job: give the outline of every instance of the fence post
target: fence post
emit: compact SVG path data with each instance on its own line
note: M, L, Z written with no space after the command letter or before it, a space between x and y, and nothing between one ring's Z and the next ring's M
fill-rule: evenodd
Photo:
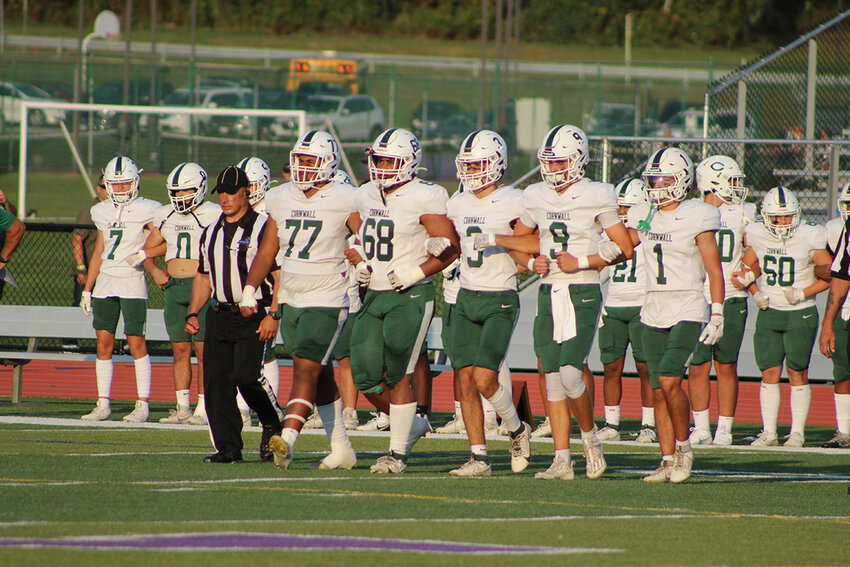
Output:
M738 82L736 137L739 139L744 139L748 137L746 134L747 102L747 83L743 80ZM744 163L745 146L741 144L737 144L736 151L737 160L740 165Z
M829 150L829 171L827 189L827 219L833 219L836 215L836 211L833 205L836 201L836 196L838 189L838 181L840 154L840 146L837 144L831 144Z
M602 138L602 182L606 183L610 183L610 162L611 152L609 140L607 136Z
M807 84L806 103L806 113L805 140L815 140L815 134L816 91L817 73L817 42L811 38L808 42ZM814 147L807 144L805 152L805 168L808 172L813 170L814 154ZM812 187L817 183L812 177Z

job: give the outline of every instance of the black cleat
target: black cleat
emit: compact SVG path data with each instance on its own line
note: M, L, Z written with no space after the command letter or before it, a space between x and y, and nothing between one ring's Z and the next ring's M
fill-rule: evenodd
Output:
M220 451L216 453L208 456L202 460L206 463L239 463L243 462L241 453L233 453L225 451Z

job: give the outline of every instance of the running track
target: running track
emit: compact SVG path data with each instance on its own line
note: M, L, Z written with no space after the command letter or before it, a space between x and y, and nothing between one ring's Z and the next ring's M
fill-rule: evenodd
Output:
M24 367L23 397L64 398L88 398L94 400L97 395L93 363L34 361ZM833 386L827 383L813 383L811 408L807 423L811 425L835 425ZM741 382L736 421L760 423L759 382ZM132 363L116 363L112 388L112 399L134 400L136 395ZM154 364L151 397L155 401L174 401L174 395L170 364ZM433 384L433 409L437 411L454 411L451 373L445 372L435 378ZM626 378L623 382L623 396L621 411L623 418L640 418L639 381L635 378ZM526 381L534 414L544 414L536 374L514 373L514 381ZM12 387L12 366L0 366L0 397L10 398ZM787 383L781 385L782 397L779 419L780 423L790 424L790 389ZM292 367L280 366L281 392L288 392L292 378ZM596 416L604 416L601 397L602 377L596 376ZM717 418L715 383L712 381L712 399L710 410L712 422ZM357 407L366 408L372 407L361 395ZM193 383L193 403L197 391Z

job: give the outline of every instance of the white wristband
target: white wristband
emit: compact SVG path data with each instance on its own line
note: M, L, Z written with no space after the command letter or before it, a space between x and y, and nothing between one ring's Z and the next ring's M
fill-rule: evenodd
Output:
M587 256L583 256L578 258L577 257L578 268L581 269L587 269L590 267L589 262L589 257Z
M533 255L529 260L526 266L528 270L533 272L534 270L533 266L536 258Z
M720 303L714 302L712 303L711 304L711 314L713 315L717 314L718 315L723 315L724 311L723 307L723 303Z

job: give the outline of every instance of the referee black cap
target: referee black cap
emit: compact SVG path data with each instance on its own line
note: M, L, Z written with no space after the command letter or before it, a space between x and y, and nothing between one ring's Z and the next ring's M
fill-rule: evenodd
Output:
M212 190L212 192L222 192L232 194L237 193L240 189L248 187L250 184L247 174L243 169L235 166L229 166L219 173L216 186Z

